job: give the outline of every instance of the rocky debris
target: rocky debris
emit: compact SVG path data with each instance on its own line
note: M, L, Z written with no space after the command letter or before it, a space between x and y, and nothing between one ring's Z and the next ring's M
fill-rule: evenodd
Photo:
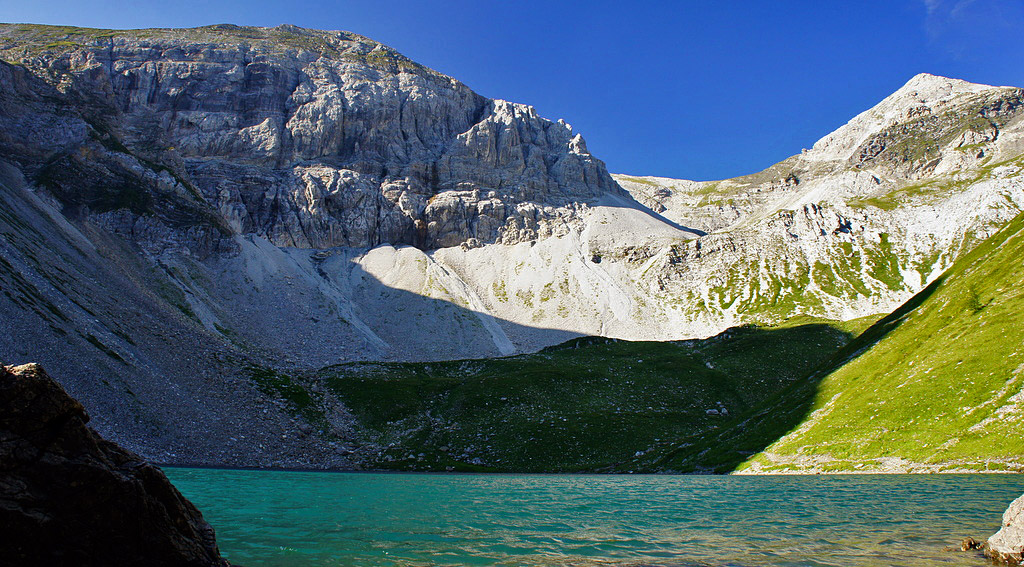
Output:
M82 405L71 397L36 364L0 368L0 526L0 554L2 562L25 567L36 566L142 565L159 566L227 566L227 562L220 557L213 530L195 507L176 490L158 468L101 437L86 424L89 418Z
M1019 565L1024 564L1024 494L1011 503L1003 515L1001 529L988 539L985 549L985 554L996 563L1011 565Z

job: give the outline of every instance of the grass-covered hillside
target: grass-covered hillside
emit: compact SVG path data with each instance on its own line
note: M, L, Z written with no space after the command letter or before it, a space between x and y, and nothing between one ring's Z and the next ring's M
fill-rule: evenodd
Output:
M296 377L254 372L265 388L283 397L313 424L327 424L331 399L344 403L358 427L361 445L355 448L366 467L428 470L663 472L835 472L1024 470L1024 214L956 263L946 274L889 316L846 323L803 321L772 328L740 327L706 340L665 343L580 339L535 354L495 359L430 363L361 363L331 367L314 376Z
M739 467L743 471L860 470L1024 470L1024 216L1019 217L964 257L914 301L881 322L852 345L864 350L814 384L813 399L792 397L775 406L778 413L797 403L806 403L814 413L799 426Z
M1024 214L958 261L948 272L893 313L872 324L872 318L845 323L804 320L777 327L739 327L709 339L667 343L580 339L534 354L494 359L425 363L359 363L330 367L313 376L288 376L256 369L252 375L265 390L283 398L312 425L329 428L331 408L343 404L360 434L355 450L366 467L423 470L666 472L937 471L1024 470Z
M581 338L534 354L492 359L425 363L360 363L329 367L315 376L291 376L255 369L252 376L264 388L289 401L293 410L315 426L330 427L332 401L341 401L355 419L359 445L353 448L366 467L408 470L571 471L640 471L644 455L675 447L680 440L714 431L802 377L848 342L865 323L840 324L806 320L774 328L740 327L709 339L667 343ZM803 416L793 416L792 426Z

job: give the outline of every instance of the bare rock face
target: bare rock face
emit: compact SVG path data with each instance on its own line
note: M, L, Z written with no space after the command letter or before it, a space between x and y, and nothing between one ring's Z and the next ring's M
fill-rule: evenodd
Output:
M177 191L200 202L205 216L192 211L164 217L222 222L233 232L263 236L276 245L301 248L370 247L385 243L431 248L455 246L472 239L485 242L534 240L567 214L557 208L622 191L567 123L544 120L532 107L481 97L462 83L417 64L385 46L356 34L281 26L274 28L246 28L225 25L185 30L108 31L5 24L0 27L0 58L17 62L48 84L57 103L53 121L69 113L79 115L64 143L29 149L33 156L46 155L45 165L26 163L25 174L66 203L92 210L128 209L143 217L162 201L152 194ZM81 183L97 176L87 167L99 157L113 176L104 183ZM118 216L110 222L121 232L138 236L137 219ZM92 186L124 189L99 199Z
M1004 512L1001 529L988 540L985 552L987 556L997 563L1012 565L1019 565L1024 564L1024 494L1011 503L1008 509Z
M220 556L212 529L197 509L176 490L158 468L101 437L85 424L89 419L82 405L71 397L37 365L0 368L0 526L0 554L3 563L22 566L107 565L193 566L198 567L228 565Z

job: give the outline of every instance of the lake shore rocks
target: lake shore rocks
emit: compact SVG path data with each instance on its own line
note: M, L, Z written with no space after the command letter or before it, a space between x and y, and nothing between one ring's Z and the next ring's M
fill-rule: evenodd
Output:
M174 488L159 468L106 440L85 424L90 420L83 406L64 391L38 364L0 367L0 526L0 563L23 566L117 566L122 565L224 567L229 565L219 554L213 530L195 507Z
M997 564L1018 565L1024 564L1024 494L1011 503L1003 515L1002 526L1000 530L988 539L985 554Z

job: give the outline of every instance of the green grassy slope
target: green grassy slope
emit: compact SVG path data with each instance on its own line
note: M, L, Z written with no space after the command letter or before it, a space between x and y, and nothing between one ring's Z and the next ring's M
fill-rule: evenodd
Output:
M254 372L254 379L289 402L310 423L324 422L325 399L340 400L355 417L366 467L410 470L732 472L1024 470L1024 214L956 262L948 272L893 313L872 324L872 318L844 323L803 320L776 327L740 327L706 340L652 343L583 338L535 354L495 359L426 363L359 363L330 367L311 377ZM708 415L707 410L725 407L728 415Z
M641 466L645 456L676 446L679 440L713 431L798 380L848 342L864 324L842 324L805 320L774 328L743 327L731 329L714 338L673 343L633 342L584 337L534 354L492 359L423 363L355 363L330 367L313 376L289 376L257 369L252 376L263 388L289 401L298 415L315 425L324 425L326 418L321 411L332 398L342 402L356 419L361 453L366 467L406 470L579 471L654 470ZM724 408L729 415L709 415L706 410ZM790 428L804 416L794 415Z
M960 259L937 283L847 347L863 351L825 376L812 377L800 390L760 410L764 415L781 414L803 405L798 411L813 410L809 419L738 468L748 471L851 470L1024 470L1024 284L1024 214Z

